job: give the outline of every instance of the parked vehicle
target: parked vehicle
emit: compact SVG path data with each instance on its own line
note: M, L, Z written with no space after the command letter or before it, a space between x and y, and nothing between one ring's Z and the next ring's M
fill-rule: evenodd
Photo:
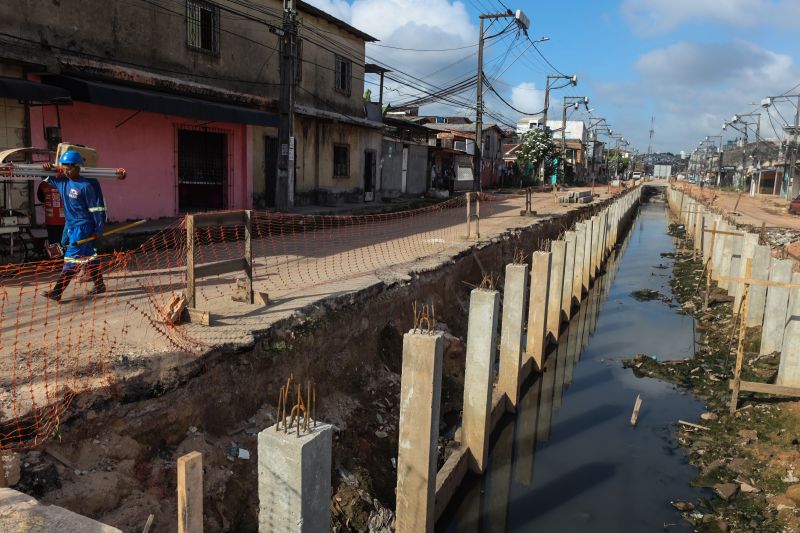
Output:
M791 215L792 214L800 215L800 195L799 195L789 204L788 211Z

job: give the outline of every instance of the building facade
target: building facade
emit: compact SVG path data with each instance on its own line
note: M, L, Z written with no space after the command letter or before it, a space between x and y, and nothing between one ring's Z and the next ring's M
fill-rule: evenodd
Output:
M112 2L64 0L55 5L12 0L0 4L0 73L68 92L72 105L20 105L21 111L6 114L0 128L5 134L4 143L53 148L60 139L97 148L100 166L126 167L129 180L103 184L112 220L177 216L183 212L274 206L279 146L277 136L281 49L282 1L269 0L255 4L227 1L186 0L182 2ZM297 2L298 33L294 127L295 204L349 200L362 202L376 185L377 166L381 156L382 124L368 115L363 98L365 43L376 39L304 2Z

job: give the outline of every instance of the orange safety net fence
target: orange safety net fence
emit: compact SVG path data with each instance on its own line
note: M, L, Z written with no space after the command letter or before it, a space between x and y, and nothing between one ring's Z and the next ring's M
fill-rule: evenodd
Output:
M123 375L130 375L174 354L200 354L221 344L243 342L257 329L263 329L275 307L292 313L291 301L310 302L355 288L364 275L380 278L397 266L431 257L462 241L466 233L466 201L463 195L428 207L396 213L350 216L296 215L252 210L253 290L270 294L270 307L254 306L230 300L238 280L245 275L237 272L197 279L195 308L211 311L216 318L211 328L193 324L171 324L164 313L167 304L186 289L187 236L183 219L158 232L135 250L100 256L107 292L89 297L93 284L85 272L78 275L64 293L60 304L44 297L43 292L50 290L61 272L61 260L0 266L0 449L23 448L38 445L57 433L59 421L79 393L111 387ZM215 226L198 228L194 233L195 265L241 257L244 251L244 226ZM518 214L521 197L481 195L481 220Z

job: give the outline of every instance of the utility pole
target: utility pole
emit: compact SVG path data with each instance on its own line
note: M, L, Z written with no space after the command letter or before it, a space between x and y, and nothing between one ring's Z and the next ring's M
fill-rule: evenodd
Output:
M654 115L651 116L651 121L649 133L649 138L647 152L647 156L645 160L645 167L643 170L643 174L647 174L647 167L651 159L652 142L654 134Z
M527 31L530 26L530 21L527 17L521 10L517 10L516 13L509 9L504 13L483 14L479 15L480 23L479 38L478 61L476 105L476 128L475 151L473 161L473 191L481 191L482 145L483 83L483 62L484 40L484 20L489 19L514 18L519 28L527 34Z
M473 191L482 191L481 177L482 157L482 126L483 104L483 62L484 40L484 22L486 15L480 15L480 22L479 44L478 55L477 89L476 104L476 137L474 150L473 169Z
M279 147L275 204L280 211L290 209L294 206L295 172L294 106L297 65L297 26L295 0L284 0L283 27L283 34L281 40L280 86L278 140Z
M797 159L798 128L800 128L800 96L798 96L797 108L795 116L794 125L790 150L790 159L788 173L787 196L787 201L790 201L800 193L800 179L795 179L795 167Z

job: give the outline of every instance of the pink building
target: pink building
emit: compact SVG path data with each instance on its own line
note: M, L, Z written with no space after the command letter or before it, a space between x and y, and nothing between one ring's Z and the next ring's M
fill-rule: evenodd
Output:
M69 106L30 107L31 141L34 147L48 147L47 128L59 126L62 140L92 147L98 151L98 167L125 167L129 176L125 181L103 180L102 185L108 208L109 219L113 221L146 218L172 217L186 212L221 209L252 208L253 125L210 119L220 117L265 124L276 121L275 115L254 109L242 108L195 99L60 76L45 77L44 81L70 90L75 101ZM114 107L80 100L104 101L105 97L121 103ZM148 111L159 109L173 109L184 116Z

